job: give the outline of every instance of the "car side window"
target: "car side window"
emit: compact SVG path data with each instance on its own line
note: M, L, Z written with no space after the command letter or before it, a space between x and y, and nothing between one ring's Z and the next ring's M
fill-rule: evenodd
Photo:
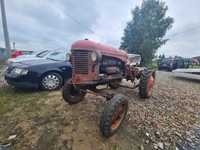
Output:
M37 53L37 57L41 57L41 58L45 56L49 53L48 49L47 51L44 51L38 54Z
M63 61L66 60L66 55L62 52L54 52L50 54L47 58L59 61Z

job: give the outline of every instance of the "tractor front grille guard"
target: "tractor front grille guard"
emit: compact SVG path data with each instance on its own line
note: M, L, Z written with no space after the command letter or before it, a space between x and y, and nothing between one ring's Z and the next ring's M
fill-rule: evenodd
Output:
M72 53L72 70L74 74L88 74L89 72L89 59L90 53L89 51L81 50L74 50Z

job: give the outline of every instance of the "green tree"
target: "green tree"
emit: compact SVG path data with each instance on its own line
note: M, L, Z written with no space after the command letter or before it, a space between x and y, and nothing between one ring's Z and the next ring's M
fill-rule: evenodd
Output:
M136 53L141 55L142 57L142 64L145 65L151 62L155 55L157 49L161 46L166 43L168 39L164 39L164 37L168 29L169 30L172 26L173 22L173 18L169 17L166 16L166 11L167 13L168 8L165 3L165 2L158 0L144 0L141 6L142 7L136 7L132 12L132 19L129 23L128 21L126 28L124 30L124 35L123 35L120 48L125 50L130 53Z
M159 58L160 59L164 59L165 57L165 55L163 54L161 55L160 53Z

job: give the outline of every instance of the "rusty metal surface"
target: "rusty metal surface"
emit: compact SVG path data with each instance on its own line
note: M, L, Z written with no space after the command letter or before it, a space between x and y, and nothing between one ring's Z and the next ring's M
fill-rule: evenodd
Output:
M109 46L94 42L95 41L85 40L81 40L76 42L72 45L71 49L74 50L87 50L99 52L103 55L105 55L118 58L125 62L127 62L128 58L128 54L125 51L114 48Z
M80 51L73 51L72 54L72 65L73 73L80 74L88 74L89 70L89 58L90 52L88 51L78 50Z

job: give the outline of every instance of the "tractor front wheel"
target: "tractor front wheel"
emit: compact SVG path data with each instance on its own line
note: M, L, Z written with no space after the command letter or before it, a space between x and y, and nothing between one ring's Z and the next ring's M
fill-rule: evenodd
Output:
M109 137L113 135L119 128L125 118L126 114L127 114L128 106L128 102L123 95L119 94L117 94L110 100L109 100L104 109L101 115L100 122L100 130L103 136L108 138Z
M121 80L113 80L115 81L111 81L109 84L110 88L113 89L117 89L120 85Z
M152 96L153 88L155 81L155 72L144 71L141 76L140 78L139 89L139 94L141 98L148 98Z
M80 88L75 86L74 84L73 86L71 79L69 79L64 85L62 90L62 94L63 98L67 103L71 104L75 104L81 101L82 101L82 100L84 97L86 93L80 90Z

